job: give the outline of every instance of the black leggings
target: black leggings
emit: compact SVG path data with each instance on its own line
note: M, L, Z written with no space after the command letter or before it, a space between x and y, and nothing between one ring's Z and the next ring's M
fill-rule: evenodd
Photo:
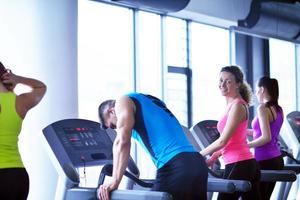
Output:
M152 189L156 191L162 191L167 192L171 194L174 200L207 200L207 186L208 170L204 158L197 152L185 152L177 155L169 161L161 168L157 171L156 180Z
M218 200L238 200L240 196L244 200L260 200L259 188L260 174L260 168L256 160L254 159L248 159L250 160L246 160L230 164L225 165L225 171L223 177L223 178L228 179L242 180L246 180L251 182L251 190L247 192L235 192L231 194L232 193L220 193L218 197Z
M9 168L5 169L0 169L0 199L7 200L26 200L28 195L29 189L29 178L27 172L25 168Z
M279 156L271 159L260 161L258 162L262 170L282 170L284 166L284 162L282 156ZM270 198L276 183L277 182L261 182L260 185L260 189L261 199L264 200L269 200Z

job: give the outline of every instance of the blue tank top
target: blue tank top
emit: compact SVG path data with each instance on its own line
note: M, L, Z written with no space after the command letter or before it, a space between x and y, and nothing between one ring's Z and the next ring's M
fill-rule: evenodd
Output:
M141 145L150 155L154 163L158 169L162 167L171 159L176 155L182 152L197 152L194 148L189 142L180 124L174 115L170 111L166 106L164 102L155 97L148 95L137 93L131 93L127 95L134 103L136 107L135 118L135 124L132 133L132 137L136 139Z
M280 145L278 143L278 139L280 131L281 128L283 123L283 119L284 119L282 110L277 110L276 113L276 119L270 123L271 137L271 141L263 146L257 147L254 149L255 155L256 160L260 161L269 159L277 157L281 155ZM255 117L252 122L253 134L253 139L255 139L259 138L262 134L259 122L258 117Z

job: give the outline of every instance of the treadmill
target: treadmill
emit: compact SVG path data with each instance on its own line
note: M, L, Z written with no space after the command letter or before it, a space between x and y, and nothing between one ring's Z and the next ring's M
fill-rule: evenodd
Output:
M199 145L201 149L205 148L221 136L217 129L217 121L215 120L205 120L198 123L194 126L192 128L192 134ZM278 181L283 182L294 182L296 179L296 172L299 170L291 170L291 168L287 169L289 170L261 170L261 181L270 182L274 182ZM217 172L218 173L222 173L221 166L220 162L216 162L217 166L214 166ZM284 194L280 194L281 196L280 200L287 199L287 195L286 194L288 194L289 190L286 190Z
M300 172L300 160L298 160L293 156L292 151L288 146L286 142L284 141L283 137L279 136L279 142L281 150L282 156L287 158L286 159L285 164L283 169L287 170L291 170L295 172L298 176ZM299 178L295 183L289 182L282 182L280 186L280 189L278 193L278 199L287 199L289 194L289 191L291 191L292 185L298 182L299 182ZM298 184L296 187L298 188Z
M249 181L243 180L235 180L223 179L221 175L217 173L210 169L208 169L209 174L209 180L210 180L214 179L215 179L216 182L221 182L218 184L221 184L226 180L234 185L235 189L234 192L245 192L250 190L251 188L251 184ZM192 134L192 133L187 127L182 125L183 130L186 135L186 136L189 141L194 147L198 152L200 152L202 148L199 145ZM208 199L212 199L213 197L213 192L221 192L223 191L218 191L208 190L208 194L207 195ZM208 183L208 187L209 189L210 181Z
M299 146L300 144L300 111L293 111L286 116L286 118L291 129L290 133L291 132L294 138L296 138L294 142ZM294 157L291 151L286 151L291 154L288 155L287 153L288 159L286 160L290 163L295 165L295 164L299 165L300 163L300 148L297 148L297 151L295 152ZM297 193L296 196L296 200L300 200L300 180L297 181L296 188ZM283 147L287 147L285 148L288 149L287 145Z
M288 123L290 126L294 135L296 136L298 144L300 144L300 112L298 111L294 111L290 113L289 113L286 118L287 118ZM297 153L296 151L296 155L295 159L299 160L300 158L300 149Z
M97 199L96 194L97 187L83 187L80 182L79 175L80 168L84 171L88 167L102 167L101 173L95 176L99 176L98 184L101 184L105 181L103 177L109 176L111 174L105 170L107 166L112 165L112 146L115 135L114 131L110 129L102 130L98 122L82 119L65 119L52 123L43 129L43 136L47 152L58 174L58 180L55 197L55 200L90 200ZM133 180L128 182L125 190L116 190L111 193L111 200L122 200L137 199L142 200L146 199L157 200L172 200L171 195L165 192L151 191L146 187L151 187L152 180L142 180L138 179L139 171L131 157L125 175ZM250 186L248 182L242 181L237 181L234 183L230 180L215 178L208 178L208 191L226 192L230 193L236 191L237 186L244 190L249 190Z
M85 169L90 166L102 167L106 165L112 164L112 141L110 136L106 131L101 129L99 123L82 119L67 119L55 122L54 122L43 129L43 135L46 140L46 147L50 158L58 174L58 180L55 197L55 200L90 200L97 199L96 194L97 187L81 187L79 177L79 168L83 168ZM120 200L139 199L144 200L148 199L159 200L170 200L172 199L171 195L165 192L150 191L144 190L129 190L134 185L130 181L127 185L128 190L116 190L112 192L111 197L112 200ZM134 177L138 176L139 172L131 158L129 162L128 168L130 172L126 172L134 175ZM95 174L100 178L107 174L101 174ZM102 179L99 184L103 183L104 179ZM143 186L148 186L145 182Z

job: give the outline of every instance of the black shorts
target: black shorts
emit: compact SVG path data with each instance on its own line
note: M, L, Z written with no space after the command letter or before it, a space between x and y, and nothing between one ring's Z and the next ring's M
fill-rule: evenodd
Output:
M8 168L6 169L0 169L0 199L7 200L26 200L28 195L29 189L29 177L25 168Z
M218 200L238 200L240 196L244 200L260 200L259 188L260 176L260 168L256 160L254 159L250 159L248 160L240 161L238 162L225 165L225 171L223 177L223 178L227 179L244 180L251 182L251 190L247 192L235 192L231 194L229 193L219 193Z
M284 166L284 162L282 156L280 156L266 160L263 160L258 162L262 170L282 170ZM262 182L261 181L259 190L260 188L261 199L264 200L269 200L271 196L275 186L276 182Z
M153 190L158 191L164 191L169 193L173 196L173 200L207 200L207 186L208 170L204 158L197 152L184 152L177 155L169 161L161 168L157 171L156 180L154 184Z

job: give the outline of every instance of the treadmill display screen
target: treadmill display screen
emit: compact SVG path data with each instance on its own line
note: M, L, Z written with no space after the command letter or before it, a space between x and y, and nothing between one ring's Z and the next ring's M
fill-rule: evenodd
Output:
M294 125L293 126L294 132L298 140L299 143L300 141L300 116L299 116L295 118L294 121Z
M295 119L295 123L299 128L300 126L300 117Z
M112 141L107 132L101 129L99 123L87 120L79 119L66 119L51 124L42 130L47 141L55 155L62 164L71 162L75 167L80 166L89 165L89 166L107 163L112 161Z
M101 139L101 137L99 133L92 128L84 127L65 127L63 128L64 132L64 136L60 137L64 146L71 146L76 150L90 149L99 148L102 146L106 146Z
M300 113L299 111L296 111L289 113L287 116L288 121L294 133L297 138L299 143L300 143Z
M220 133L218 132L217 127L216 125L206 125L204 131L203 129L204 134L207 133L205 136L206 136L208 141L210 142L208 143L212 143L220 137Z

